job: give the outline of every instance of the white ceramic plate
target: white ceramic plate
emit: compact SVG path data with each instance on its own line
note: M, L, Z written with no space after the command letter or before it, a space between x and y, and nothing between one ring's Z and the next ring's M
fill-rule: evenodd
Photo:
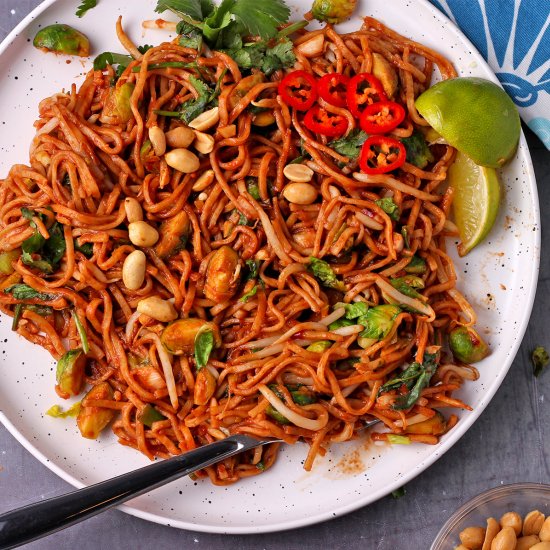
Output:
M478 327L491 344L492 354L479 365L481 380L467 385L461 396L475 408L473 412L462 414L459 424L436 447L416 445L381 448L360 441L338 445L324 458L317 461L311 474L301 469L307 448L301 444L284 448L274 468L262 475L225 488L215 487L206 481L195 483L186 478L134 500L122 509L142 518L177 527L208 532L245 533L274 531L306 525L341 515L379 499L418 475L454 444L476 420L498 389L517 351L528 322L535 291L539 259L539 212L534 176L526 143L523 136L516 157L503 171L504 201L496 225L486 242L466 258L456 262L460 287L479 312ZM4 75L0 92L2 143L0 147L0 175L5 175L13 162L26 162L39 100L81 79L91 63L43 54L29 44L38 28L58 21L71 24L87 33L92 42L94 55L105 50L119 51L114 28L116 17L122 13L125 26L137 43L157 43L168 37L165 33L141 31L141 20L154 18L154 0L103 0L81 20L74 17L75 0L48 0L18 26L0 48L0 74ZM78 488L147 464L147 460L136 451L120 446L111 434L91 442L80 437L73 420L52 419L43 413L59 400L54 392L54 363L46 352L10 332L11 319L3 317L0 322L0 419L27 449L53 471ZM462 76L473 75L496 79L479 54L455 27L427 3L416 0L363 0L357 13L372 14L400 32L434 48L450 58ZM311 0L294 0L297 14L308 10ZM357 18L346 27L355 29L360 23Z

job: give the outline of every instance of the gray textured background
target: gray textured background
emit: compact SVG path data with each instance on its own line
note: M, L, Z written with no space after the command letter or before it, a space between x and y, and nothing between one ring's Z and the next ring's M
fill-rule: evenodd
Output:
M482 490L499 484L523 481L549 482L550 469L544 451L550 432L548 420L550 412L550 372L537 381L531 374L529 352L537 343L550 347L550 337L546 326L550 301L550 256L543 253L547 248L549 222L544 214L550 210L550 155L534 135L526 130L537 178L542 212L543 252L537 297L531 321L521 349L506 379L490 405L466 435L434 465L408 485L406 496L398 500L389 497L344 517L312 527L266 535L242 536L211 535L177 530L144 521L116 511L111 511L25 547L30 549L53 550L76 548L80 550L114 548L138 550L152 548L160 550L178 548L228 549L357 548L384 550L426 550L443 523L458 506ZM0 425L0 512L68 491L71 487L44 467L23 448L4 428ZM0 0L0 39L4 37L41 0Z

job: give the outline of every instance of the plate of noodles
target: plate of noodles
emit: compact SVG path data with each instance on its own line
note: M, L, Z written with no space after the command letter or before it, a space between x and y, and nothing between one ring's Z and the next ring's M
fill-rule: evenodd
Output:
M280 437L286 442L236 457L132 501L121 509L142 518L186 529L225 533L267 532L302 526L344 514L385 496L426 469L464 434L492 399L517 352L531 312L539 264L539 211L534 175L523 135L515 157L500 171L504 199L490 236L466 257L458 258L456 226L448 217L452 197L444 182L456 150L429 140L426 124L414 108L414 98L435 81L457 75L497 79L462 33L425 1L363 0L348 21L333 28L314 23L269 35L266 20L289 17L278 2L236 8L242 35L211 28L231 21L212 16L205 43L196 27L165 24L158 17L177 20L169 11L159 16L152 0L100 2L79 20L72 0L49 0L23 21L1 46L3 144L0 148L0 310L1 353L0 419L32 454L73 486L82 487L235 433ZM53 55L32 47L36 32L53 23L69 24L89 36L90 58ZM491 350L475 367L454 359L445 342L453 329L474 326ZM404 115L375 142L358 127L360 114L383 100ZM311 7L308 1L291 0L290 22L299 22ZM373 417L381 422L369 433L361 427ZM340 75L320 91L324 74ZM414 160L414 139L426 158ZM254 29L268 38L242 38ZM223 52L207 46L220 37Z

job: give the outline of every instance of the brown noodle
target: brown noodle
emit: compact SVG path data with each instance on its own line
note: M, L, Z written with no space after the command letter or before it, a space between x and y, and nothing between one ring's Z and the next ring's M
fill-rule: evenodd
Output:
M431 148L437 160L424 171L407 162L397 175L357 176L357 165L327 145L327 138L312 134L276 94L282 71L253 86L234 105L230 100L233 89L242 78L238 65L226 55L215 51L204 57L174 42L161 44L141 55L117 25L120 40L136 57L115 85L133 84L130 121L120 124L100 122L115 71L90 71L81 87L42 100L28 166L14 165L0 187L1 248L15 251L35 232L21 213L21 206L34 209L36 229L46 238L54 220L62 224L67 247L58 271L47 276L18 260L13 262L14 273L2 277L0 291L18 282L50 295L51 299L16 300L11 294L0 292L0 308L11 317L18 303L46 305L53 309L45 315L26 308L17 325L17 333L48 350L56 358L81 344L71 308L83 323L91 349L87 357L86 382L91 385L107 381L114 391L114 399L84 399L83 404L120 411L112 427L120 442L151 457L168 457L236 433L278 437L289 443L304 440L311 446L304 467L309 471L316 456L324 454L330 443L355 438L365 419L379 418L392 433L403 434L408 424L433 417L439 408L470 408L452 395L465 380L477 377L474 368L446 361L443 350L437 373L411 410L392 410L398 391L378 394L381 385L412 360L422 362L425 353L439 351L448 330L457 324L473 325L476 314L457 290L454 267L446 251L445 237L456 234L453 223L447 222L452 196L444 183L455 149L440 144ZM415 97L429 86L435 66L444 79L457 76L451 64L436 52L399 35L368 16L359 31L340 35L330 26L316 32L298 34L297 45L320 33L324 38L323 54L306 58L297 49L297 67L321 76L330 71L353 74L372 70L372 53L379 53L394 66L399 78L398 98L409 114L393 135L404 138L425 123L414 108ZM157 126L166 131L183 123L155 114L156 110L172 111L196 94L188 79L192 73L213 85L223 77L219 105L220 121L209 133L216 139L212 153L201 156L200 169L189 175L173 169L151 151L142 154L149 127ZM334 302L363 301L372 306L389 301L395 292L387 280L401 274L415 254L426 261L422 297L412 300L412 310L400 312L388 336L364 350L356 344L360 327L334 334L321 320L332 314ZM223 342L203 371L216 386L204 405L195 404L197 373L193 356L167 354L158 338L166 324L136 312L137 303L150 295L172 300L180 318L194 317L213 321L220 328ZM152 248L144 249L147 258L146 277L140 289L130 292L120 280L124 259L136 248L129 242L124 202L127 197L138 199L147 222L155 227L185 211L191 227L187 248L164 260ZM247 260L261 260L260 283L248 302L239 299L255 285L242 277L236 293L216 301L204 297L205 274L213 253L225 244L237 252L242 270ZM268 469L276 459L278 445L274 444L225 461L200 472L216 484L227 484ZM308 207L291 204L283 197L285 165L301 155L301 143L321 197ZM311 256L325 259L345 284L345 293L323 287L307 268ZM390 195L401 210L410 241L407 248L393 220L373 201ZM258 101L271 110L275 123L266 129L254 126L249 105ZM316 398L310 405L295 404L287 387L299 384ZM165 418L148 427L138 419L146 404L153 404ZM265 410L275 402L301 424L276 422ZM147 68L151 65L169 61L195 63L197 68ZM306 350L310 342L329 339L332 347L320 353ZM411 434L409 439L434 445L437 435ZM192 188L207 169L215 173L198 192ZM260 199L252 198L245 181L256 177ZM175 381L175 395L170 395L164 356ZM91 259L80 250L87 242L94 246ZM238 225L243 214L251 225ZM450 415L447 431L458 419ZM355 119L342 109L352 126ZM386 433L371 436L384 441Z

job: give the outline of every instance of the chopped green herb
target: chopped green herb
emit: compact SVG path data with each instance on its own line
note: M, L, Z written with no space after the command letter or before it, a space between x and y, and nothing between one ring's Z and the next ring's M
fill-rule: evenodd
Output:
M327 262L314 257L310 257L308 268L319 281L325 286L336 289L341 291L345 291L345 286L343 282L338 280L335 273Z
M207 365L211 353L214 348L215 342L214 332L211 329L207 328L204 330L200 330L195 337L194 346L195 363L198 371L199 370Z
M545 348L541 346L537 346L533 351L531 355L533 366L533 371L535 376L538 377L543 371L550 362L550 357L548 353Z
M368 136L365 132L356 128L350 132L347 136L332 141L328 144L333 150L342 155L345 156L351 160L356 160L358 157L362 147Z
M401 139L402 142L406 150L406 161L422 169L426 167L428 163L433 162L434 158L422 133L416 130L411 136Z
M40 292L25 284L16 284L4 289L4 292L10 294L17 300L28 300L35 299L45 301L53 300L57 296Z
M243 295L239 300L239 302L246 303L248 300L256 295L258 290L258 285L255 285L252 289Z
M405 295L414 298L418 298L422 295L415 289L423 289L425 285L423 280L419 277L412 275L407 275L407 276L391 279L390 282L393 287L400 292Z
M383 211L389 215L392 220L397 221L399 220L401 214L399 208L395 203L391 197L386 197L388 198L384 198L374 201Z
M82 2L78 7L76 11L76 16L80 18L84 16L85 15L87 11L96 7L97 5L97 0L82 0Z
M247 277L246 276L246 280L252 279L256 279L258 276L261 263L261 261L259 260L246 260L245 264L249 271L249 273Z
M91 258L93 255L93 244L88 242L81 245L79 245L77 240L74 240L73 244L75 251L81 252L83 254L88 258Z
M179 46L190 48L198 51L202 50L203 36L200 30L196 27L183 20L178 23L176 30L179 36Z

